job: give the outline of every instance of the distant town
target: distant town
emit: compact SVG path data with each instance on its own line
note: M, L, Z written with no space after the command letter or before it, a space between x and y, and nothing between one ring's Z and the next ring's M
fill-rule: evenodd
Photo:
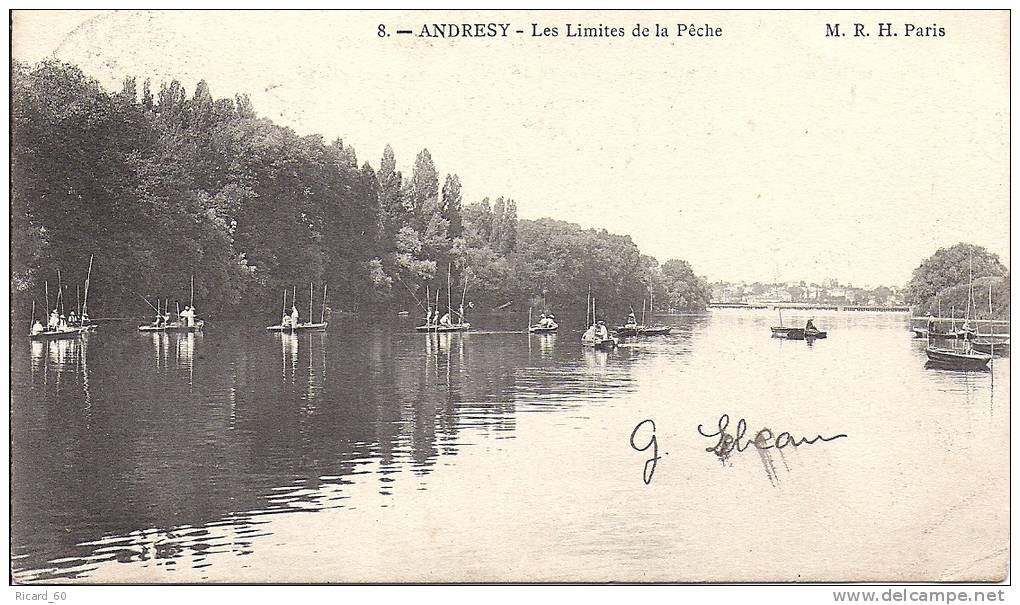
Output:
M879 286L874 288L856 287L852 284L840 284L836 278L825 279L821 284L793 281L766 284L758 282L748 283L742 281L733 283L722 281L711 283L711 306L719 307L738 306L770 306L779 305L840 308L849 307L889 308L899 310L905 308L904 289L900 287Z

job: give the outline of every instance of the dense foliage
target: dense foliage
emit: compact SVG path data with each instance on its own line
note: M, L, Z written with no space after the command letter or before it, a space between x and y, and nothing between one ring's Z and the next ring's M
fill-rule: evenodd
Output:
M944 316L948 316L953 306L962 314L966 309L970 281L974 280L975 297L982 295L979 311L987 317L988 309L988 282L993 284L993 310L998 317L1008 316L1009 302L1008 271L996 255L981 246L960 243L948 248L941 248L913 271L912 280L907 284L906 301L922 313L936 312L941 301ZM991 280L980 280L985 277L996 278Z
M470 299L482 308L583 307L589 285L608 311L639 304L651 286L659 308L703 309L709 300L708 285L683 261L658 262L641 254L630 238L554 220L518 221L514 201L505 197L464 204L458 175L441 177L427 149L417 155L410 178L398 172L394 151L387 145L376 171L339 140L327 143L319 136L303 136L257 116L247 96L215 100L203 80L189 98L179 81L164 84L154 94L149 83L126 79L120 92L111 94L72 65L50 61L33 66L14 65L12 99L11 281L16 305L23 309L34 299L42 303L44 281L49 285L51 305L56 295L56 270L61 269L65 304L74 303L75 285L83 282L90 254L97 258L88 301L94 315L141 314L149 310L142 298L188 302L191 277L195 276L195 301L203 314L233 315L250 308L259 313L279 307L283 290L297 283L300 301L308 283L329 284L331 307L356 310L411 309L439 287L461 293L466 281Z

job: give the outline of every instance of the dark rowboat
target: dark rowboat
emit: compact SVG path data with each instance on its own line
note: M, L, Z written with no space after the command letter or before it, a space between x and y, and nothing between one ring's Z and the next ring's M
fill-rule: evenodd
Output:
M643 326L638 328L638 335L643 336L648 336L667 335L671 333L672 328L669 326Z
M958 352L950 349L946 349L929 346L925 349L931 364L941 367L952 369L969 370L978 370L985 369L991 359L991 356L980 352Z
M613 331L616 337L626 337L637 336L639 333L640 326L634 325L626 325L622 326L617 326Z
M827 338L827 332L814 329L809 330L804 328L776 327L771 327L773 337L782 338L793 340L802 340L823 339Z
M979 341L973 341L971 345L973 349L984 354L1000 356L1009 356L1010 346L1009 342Z
M322 322L320 323L300 323L296 326L286 326L280 325L268 326L265 330L272 332L287 332L310 331L325 331L328 325L328 322Z

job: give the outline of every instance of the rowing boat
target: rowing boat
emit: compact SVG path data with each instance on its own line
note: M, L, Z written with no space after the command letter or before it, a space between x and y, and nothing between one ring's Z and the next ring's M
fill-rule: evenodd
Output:
M672 328L669 326L641 326L638 330L638 336L648 336L667 335L671 333Z
M959 352L949 349L927 346L926 353L930 362L934 365L945 368L967 370L978 370L985 369L991 359L990 355L979 352Z
M30 338L35 340L54 339L62 339L75 338L79 336L95 329L94 325L86 326L70 326L62 328L58 328L51 330L45 330L41 332L30 334Z
M1010 351L1010 345L1008 341L1003 342L985 341L973 341L971 345L973 349L982 353L999 356L1008 356Z
M462 324L439 325L432 324L428 325L418 326L415 328L416 332L439 332L443 333L450 332L460 332L467 331L471 328L471 323L460 323Z
M270 332L287 332L310 331L325 331L328 325L328 322L323 322L313 323L300 323L295 326L289 326L277 325L269 326L265 329Z
M607 350L616 348L618 345L618 340L613 335L606 338L600 338L596 336L590 337L584 336L586 337L582 337L582 347L588 347L600 350Z
M159 326L150 324L142 325L138 326L138 331L145 332L178 332L182 333L202 331L204 324L204 320L196 320L194 325L190 326L181 322L172 322L168 324Z
M539 324L531 325L528 330L530 333L537 334L544 334L555 333L558 328L558 324L554 323L552 325L544 326Z

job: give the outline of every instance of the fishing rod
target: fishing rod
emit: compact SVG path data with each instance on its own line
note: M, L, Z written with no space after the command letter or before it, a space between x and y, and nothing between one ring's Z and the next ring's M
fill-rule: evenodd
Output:
M324 317L326 305L326 298L328 283L324 283L323 300L321 310L320 323L324 323Z
M423 310L428 310L425 305L423 305L416 295L406 284L399 276L400 275L395 275L398 281L405 287L415 300L419 307Z
M83 303L81 311L81 316L87 315L87 306L88 294L90 283L91 270L92 268L94 258L94 254L90 256L90 260L85 283Z

